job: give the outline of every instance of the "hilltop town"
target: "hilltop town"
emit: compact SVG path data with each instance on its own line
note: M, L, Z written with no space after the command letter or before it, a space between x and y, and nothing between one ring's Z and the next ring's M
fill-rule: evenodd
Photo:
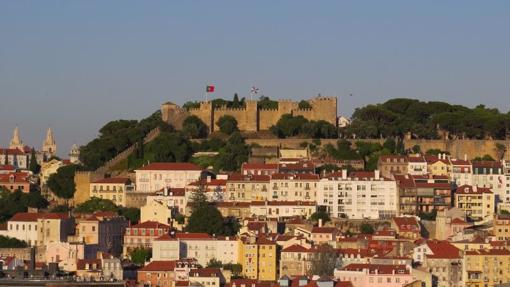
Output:
M182 107L170 102L162 104L159 110L143 120L117 120L106 124L95 139L81 146L73 145L66 158L58 157L57 140L50 128L39 149L29 147L22 141L22 129L15 127L9 144L0 152L0 285L47 284L114 286L292 287L361 287L366 286L415 287L508 286L510 277L510 115L480 106L472 109L445 103L398 99L357 109L349 120L337 114L337 98L319 96L304 101L274 100L264 97L257 100L239 99L236 94L233 99L185 103Z

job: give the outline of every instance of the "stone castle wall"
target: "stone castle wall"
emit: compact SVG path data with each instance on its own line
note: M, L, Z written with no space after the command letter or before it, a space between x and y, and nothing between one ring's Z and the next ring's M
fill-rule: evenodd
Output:
M470 159L477 157L481 157L487 154L496 159L500 158L495 144L501 144L505 146L507 151L504 155L504 160L510 160L510 140L442 140L408 139L404 139L404 145L406 149L411 149L414 145L419 145L423 153L430 149L440 149L438 150L449 152L453 158L463 159L465 154ZM247 139L245 143L250 144L256 143L261 146L266 147L299 148L301 143L306 142L311 143L313 139L301 139L295 138L279 139L275 138L273 139ZM385 140L383 139L357 139L353 140L350 140L353 144L358 141L377 143L383 144ZM329 144L336 146L337 139L321 139L321 145L323 146Z
M285 114L291 114L295 116L301 115L310 120L324 120L332 124L336 125L337 117L337 98L325 97L317 97L307 101L311 104L311 109L299 109L298 102L289 100L282 100L278 101L278 109L258 109L256 100L246 100L246 106L242 108L229 108L223 107L217 108L213 108L211 102L201 102L199 108L190 109L186 111L172 103L166 103L161 106L162 120L172 125L177 129L182 128L182 123L187 116L194 115L201 119L212 131L218 130L217 122L222 116L227 115L233 116L237 120L239 129L243 131L258 131L267 130L273 125Z

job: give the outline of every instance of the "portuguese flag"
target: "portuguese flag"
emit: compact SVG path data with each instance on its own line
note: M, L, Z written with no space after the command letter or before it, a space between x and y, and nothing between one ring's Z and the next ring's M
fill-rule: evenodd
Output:
M213 85L210 85L206 86L206 92L209 93L213 93L215 89L215 86Z

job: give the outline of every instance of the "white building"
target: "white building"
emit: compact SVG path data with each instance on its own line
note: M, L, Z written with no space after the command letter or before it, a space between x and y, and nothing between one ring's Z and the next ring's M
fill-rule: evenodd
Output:
M332 217L339 218L364 219L362 218L377 219L390 218L396 216L398 212L398 191L396 181L381 177L378 170L371 172L355 172L348 176L346 169L338 173L333 173L320 180L318 186L317 204L326 207Z
M137 191L142 192L155 192L165 188L183 188L187 185L199 179L201 175L202 169L197 165L190 163L168 163L152 163L135 170L136 176Z
M408 159L408 174L417 175L423 175L427 174L427 162L423 156L409 156Z
M271 189L268 200L275 200L306 201L316 201L317 188L317 184L319 180L319 175L315 174L287 174L278 173L271 175L270 186Z
M471 185L473 181L472 170L473 172L472 166L470 161L469 161L465 158L464 160L458 159L452 159L450 160L452 167L450 173L450 180L456 184L457 186L466 185Z
M239 257L240 241L235 237L214 237L204 233L176 233L174 236L170 235L165 235L154 240L152 245L153 255L152 260L159 261L164 261L181 259L186 258L195 258L200 265L205 266L213 258L220 261L225 264L228 263L239 263Z
M468 184L471 185L481 187L490 188L496 197L496 201L503 202L510 202L510 194L506 193L507 188L505 187L506 179L503 170L503 166L501 162L495 161L472 161L472 167L473 171L472 178L472 183Z
M255 216L263 216L269 218L274 218L291 217L298 216L307 218L316 211L316 201L254 201L250 203L250 213Z

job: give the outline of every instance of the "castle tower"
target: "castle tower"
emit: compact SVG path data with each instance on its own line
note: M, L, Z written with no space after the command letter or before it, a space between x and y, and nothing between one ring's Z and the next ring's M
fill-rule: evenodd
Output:
M72 146L69 154L69 159L72 164L78 163L79 161L80 150L78 146L76 144L72 144L74 145Z
M10 150L11 149L18 149L23 150L24 148L24 146L19 134L19 130L17 126L16 126L13 132L13 135L9 145Z
M42 152L49 157L56 155L57 147L51 128L48 128L45 140L44 140L42 148Z

